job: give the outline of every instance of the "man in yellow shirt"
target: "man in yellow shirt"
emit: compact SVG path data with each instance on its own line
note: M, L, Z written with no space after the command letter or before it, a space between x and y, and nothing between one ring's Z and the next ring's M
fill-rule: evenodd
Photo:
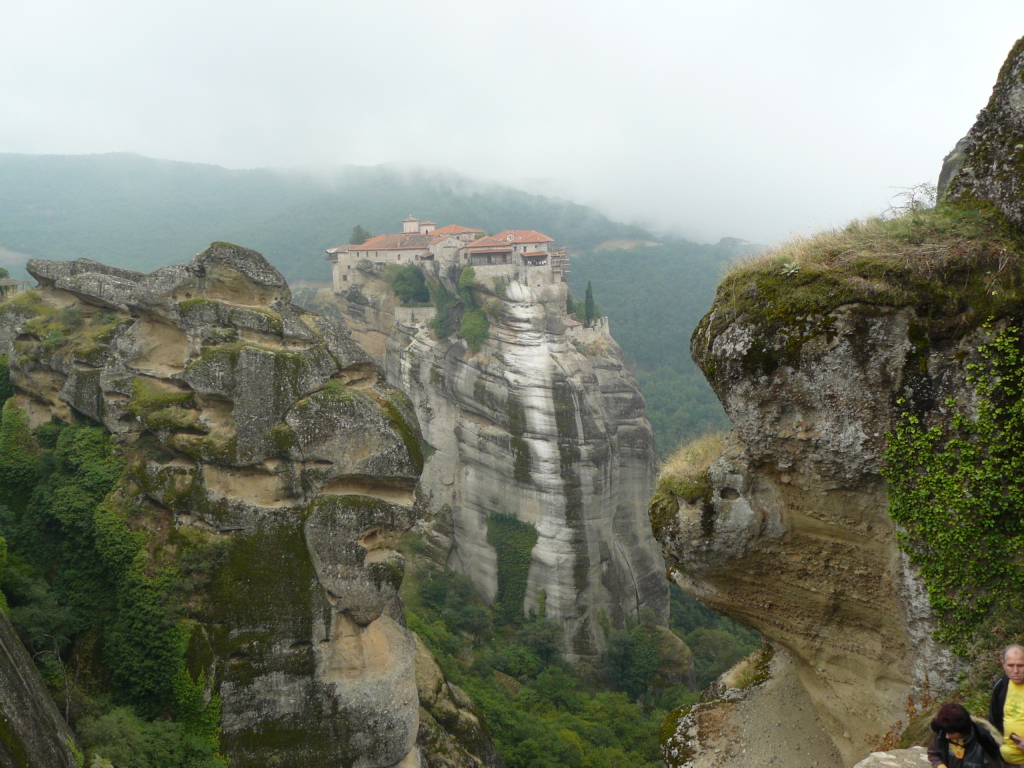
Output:
M1024 649L1021 645L1013 644L1004 649L1002 656L1002 664L1004 673L995 684L992 695L988 719L1004 736L1001 751L1003 760L1013 765L1024 765Z

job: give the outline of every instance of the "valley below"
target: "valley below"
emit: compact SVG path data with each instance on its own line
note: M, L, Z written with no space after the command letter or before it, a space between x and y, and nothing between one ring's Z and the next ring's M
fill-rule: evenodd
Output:
M214 768L276 765L333 768L701 768L761 765L836 767L918 760L930 717L948 699L984 715L1000 647L1023 639L1024 547L1024 165L1024 39L1012 49L978 122L945 160L937 192L921 188L900 209L762 252L733 237L707 247L618 224L581 205L386 169L347 169L327 191L296 175L176 166L173 184L145 157L0 158L0 189L19 190L0 212L0 256L25 262L31 281L3 280L0 307L0 760L4 765L109 768ZM140 241L112 235L127 186L101 181L114 167L127 178L166 178L138 193ZM267 253L218 240L181 259L190 184L209 205L190 233L236 232ZM65 178L44 223L37 210L55 178ZM442 221L400 218L409 206Z

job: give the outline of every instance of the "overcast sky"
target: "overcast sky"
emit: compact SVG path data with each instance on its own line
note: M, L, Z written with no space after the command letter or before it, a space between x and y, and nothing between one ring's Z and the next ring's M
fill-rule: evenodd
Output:
M451 169L479 179L501 181L595 205L614 218L675 230L707 242L729 235L766 243L882 210L897 188L936 179L943 156L973 123L1013 42L1024 34L1024 0L714 0L502 0L218 1L53 2L46 0L0 0L0 152L79 154L118 151L233 167L398 163Z

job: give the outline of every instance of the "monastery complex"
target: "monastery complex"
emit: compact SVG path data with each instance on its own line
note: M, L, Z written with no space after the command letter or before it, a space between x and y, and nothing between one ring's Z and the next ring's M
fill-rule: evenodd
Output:
M472 266L480 276L510 276L517 274L524 283L535 286L565 281L568 270L569 260L564 248L555 248L551 237L532 230L507 230L488 237L481 230L455 225L436 228L435 223L410 217L403 221L403 233L378 235L359 245L346 245L327 249L328 261L332 262L334 291L344 291L354 283L363 284L369 271L390 264L442 267L449 265Z

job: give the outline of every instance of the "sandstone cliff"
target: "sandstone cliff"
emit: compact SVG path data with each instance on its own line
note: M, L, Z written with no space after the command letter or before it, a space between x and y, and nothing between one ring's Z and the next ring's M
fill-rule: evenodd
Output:
M937 604L952 615L962 603L970 606L996 582L964 592L965 568L950 567L952 582L927 584L900 545L891 516L885 452L899 425L933 427L935 446L977 415L979 350L1024 315L1020 275L1019 184L1019 134L1024 40L1012 51L988 106L960 150L959 167L944 170L948 202L931 211L914 205L895 220L872 220L785 247L755 263L734 269L721 284L714 304L693 335L691 350L735 426L712 463L664 477L651 508L652 522L676 582L707 605L754 628L791 651L801 680L847 765L863 757L873 741L906 717L908 696L949 692L963 663L935 640ZM919 538L916 528L905 537L905 548L935 569L953 557ZM1011 510L997 522L1012 537L1020 511ZM964 541L956 548L962 561L981 543ZM938 528L954 530L965 521L952 514ZM901 485L911 490L916 480L909 475Z
M28 263L40 286L0 306L16 400L36 423L81 414L99 422L122 444L130 469L112 500L125 516L155 520L150 558L174 558L179 536L228 542L226 562L215 571L209 591L189 604L188 670L194 682L207 681L206 701L218 695L221 708L221 747L233 766L295 765L364 768L419 765L415 641L406 628L398 591L405 566L394 545L415 519L414 491L423 464L419 429L408 398L385 384L374 361L353 341L343 323L293 305L286 281L256 252L217 242L189 263L142 274L87 261Z
M409 393L429 447L421 487L436 518L430 532L438 559L470 578L475 588L489 603L498 600L503 578L488 521L495 514L507 514L536 527L537 540L531 554L521 606L523 611L541 611L564 627L569 654L591 658L603 648L602 621L620 627L647 605L666 623L668 603L663 564L643 513L653 480L655 460L651 430L638 386L629 373L605 322L592 329L566 326L566 285L530 282L525 274L492 274L482 268L472 289L475 303L484 308L491 325L488 338L476 354L457 336L438 339L428 324L436 310L398 307L381 274L367 275L360 289L337 295L346 322L362 329L362 338L373 340L388 332L384 359L389 383ZM458 268L423 262L428 278L457 292ZM394 327L379 327L394 318Z

